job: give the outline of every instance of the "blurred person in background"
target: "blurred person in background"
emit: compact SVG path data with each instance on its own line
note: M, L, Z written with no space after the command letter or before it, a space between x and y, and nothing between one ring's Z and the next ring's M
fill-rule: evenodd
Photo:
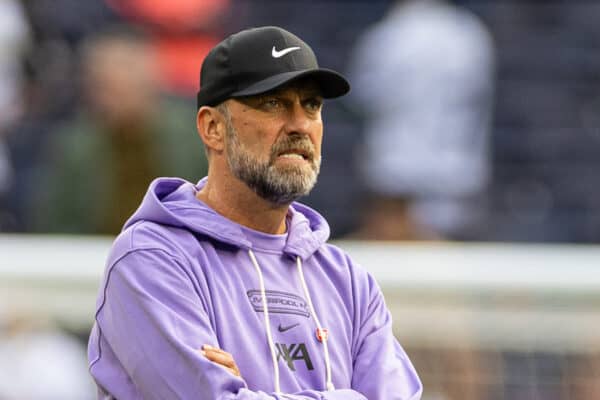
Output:
M21 115L7 131L7 141L12 161L14 176L10 191L7 196L7 205L11 219L8 231L33 231L30 199L37 197L40 176L47 168L43 161L44 152L57 125L71 117L80 103L79 94L80 75L77 70L77 48L83 39L89 35L102 31L105 26L114 23L116 17L105 7L102 1L54 0L19 1L29 33L26 47L21 55L13 57L12 62L17 64L23 78L19 93L23 104Z
M464 239L476 236L478 219L484 211L483 194L490 174L489 133L494 81L494 46L488 31L474 15L448 2L440 0L408 0L396 2L384 19L366 31L355 48L349 74L354 83L352 99L365 118L365 146L361 161L365 182L370 192L370 204L365 209L364 222L354 236L366 239L410 240L415 239Z
M82 107L75 116L49 135L48 172L38 187L34 208L36 217L34 223L38 231L107 234L117 233L128 215L134 211L150 181L158 175L179 176L191 179L206 173L207 163L201 142L187 123L193 116L193 105L160 95L155 55L142 32L115 27L84 41L81 54L84 98Z
M8 147L6 143L6 137L11 127L21 114L23 109L23 100L21 95L22 87L22 74L19 54L23 52L28 41L30 32L20 1L4 0L0 2L0 231L9 229L13 224L12 217L6 208L5 197L9 191L13 178L13 171Z

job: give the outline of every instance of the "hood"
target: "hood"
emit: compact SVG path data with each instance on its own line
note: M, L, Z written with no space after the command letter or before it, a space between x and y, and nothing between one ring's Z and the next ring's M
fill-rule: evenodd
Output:
M205 185L207 178L204 178L196 185L179 178L158 178L151 183L139 208L124 225L124 230L140 221L149 221L163 225L186 229L198 234L208 236L217 241L246 250L253 249L259 237L279 235L267 235L242 226L219 214L203 202L196 198L197 192ZM310 207L295 202L290 205L288 213L288 230L282 252L293 257L307 258L326 242L329 237L330 232L328 224L322 216Z

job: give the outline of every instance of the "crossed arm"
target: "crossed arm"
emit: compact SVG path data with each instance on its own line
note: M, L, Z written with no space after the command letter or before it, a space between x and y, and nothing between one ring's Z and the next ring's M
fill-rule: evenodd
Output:
M240 371L235 362L233 356L229 353L221 349L208 345L203 345L199 352L209 360L217 364L222 366L229 372L235 376L241 377Z

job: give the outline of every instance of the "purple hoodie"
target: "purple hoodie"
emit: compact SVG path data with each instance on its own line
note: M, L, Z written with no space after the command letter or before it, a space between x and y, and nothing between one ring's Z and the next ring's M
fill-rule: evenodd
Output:
M420 398L422 387L414 368L392 333L392 321L377 283L366 271L355 265L343 251L327 243L329 228L322 216L304 205L293 203L288 213L286 235L271 235L251 230L218 214L194 196L206 181L197 185L175 178L160 178L152 183L140 207L127 223L113 245L97 302L96 320L89 342L90 371L98 385L98 399L277 399L412 400ZM205 344L219 347L233 355L242 377L236 377L221 366L206 359L198 350ZM319 340L316 334L317 326L327 329L329 339ZM333 386L327 384L329 375Z

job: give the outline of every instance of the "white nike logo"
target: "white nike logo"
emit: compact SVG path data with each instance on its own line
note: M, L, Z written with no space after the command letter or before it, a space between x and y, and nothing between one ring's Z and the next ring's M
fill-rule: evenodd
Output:
M272 51L272 57L275 58L279 58L293 51L302 49L299 47L292 47L286 48L282 50L278 51L276 50L275 46L273 46Z

